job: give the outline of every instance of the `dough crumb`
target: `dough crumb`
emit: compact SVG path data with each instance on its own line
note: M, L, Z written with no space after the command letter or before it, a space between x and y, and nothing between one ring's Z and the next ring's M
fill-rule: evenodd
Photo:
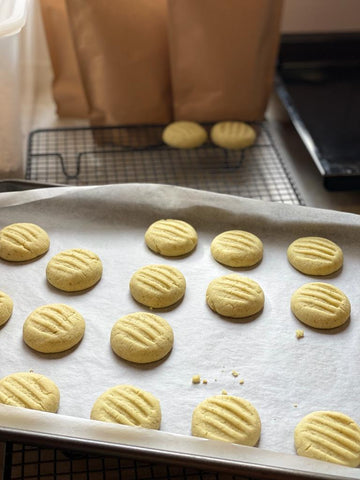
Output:
M292 405L295 407L293 408L297 408L298 406L298 404L296 403Z
M239 375L239 373L237 371L233 370L232 373L233 378L234 377L238 377Z
M304 337L304 331L300 329L297 329L296 332L296 338L299 339Z
M203 379L202 383L205 384L209 383L208 382L207 379Z
M200 375L194 375L192 378L192 383L195 384L199 384L200 382Z
M239 382L239 384L243 385L244 383L244 379L241 379Z
M223 395L227 395L227 391L223 389L221 393Z

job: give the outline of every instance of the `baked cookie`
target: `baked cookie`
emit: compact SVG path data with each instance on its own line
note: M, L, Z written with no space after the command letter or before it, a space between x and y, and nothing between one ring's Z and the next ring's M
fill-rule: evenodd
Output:
M211 139L214 144L223 148L236 150L248 147L254 144L256 137L256 132L251 126L243 122L237 121L223 121L218 123L217 123L211 128L210 135Z
M360 464L360 427L353 419L342 413L334 411L316 411L305 416L297 425L294 433L295 447L298 455L352 467L358 467Z
M42 306L34 310L26 319L23 326L23 338L26 344L33 349L39 352L46 353L54 353L66 351L80 342L85 332L85 322L83 317L76 310L69 306L64 304L52 304Z
M248 267L253 266L260 262L263 256L263 245L260 239L252 233L239 230L232 230L221 233L213 239L210 249L215 260L224 265L232 267Z
M260 438L261 430L261 423L259 415L254 406L248 401L239 397L228 395L216 395L206 399L197 406L193 412L191 429L193 436L225 441L238 444L250 446L255 446Z
M177 256L184 255L192 251L196 247L198 239L197 233L193 227L185 221L173 219L165 219L163 220L159 220L150 225L145 234L145 241L147 246L153 251L165 256Z
M291 310L298 319L305 324L312 327L322 329L331 329L342 325L349 319L351 308L350 302L346 295L338 288L330 284L319 282L313 282L304 285L294 292L291 298Z
M343 253L341 248L335 243L325 238L319 237L303 237L297 239L289 245L287 252L288 259L291 265L299 271L308 275L328 275L334 273L342 267L343 263Z
M31 372L21 372L8 375L0 380L0 403L8 405L49 412L56 413L59 407L60 395L59 389L55 383L44 375Z
M161 359L167 355L172 348L174 339L173 330L167 321L160 316L144 312L137 312L121 317L114 325L111 332L110 342L113 350L119 357L129 361L142 364L156 361Z
M4 325L9 319L11 317L13 310L13 301L10 296L5 293L0 291L0 326Z
M149 265L141 268L132 275L130 282L130 290L131 294L136 301L151 308L162 308L170 306L174 304L184 296L186 287L186 282L182 273L176 268L172 266L159 264L161 265Z
M69 292L81 291L89 288L95 285L100 279L102 275L102 263L99 257L93 252L89 250L77 248L63 251L52 257L48 263L46 270L46 276L49 283L58 289Z
M264 294L262 289L258 283L251 279L237 274L230 274L213 279L208 286L206 293L206 299L207 303L212 310L223 316L235 318L244 318L258 313L264 307Z
M42 255L48 251L50 244L49 235L40 227L32 223L14 223L3 228L0 232L0 258L10 261L17 262L32 260Z
M205 143L207 139L207 133L205 129L199 124L195 122L191 121L176 121L166 126L163 132L162 136L163 142L172 147L177 148L185 149L194 148L198 147Z
M158 399L150 393L134 386L130 385L118 385L107 390L97 398L93 406L90 417L91 419L102 421L159 430L161 421L161 408Z

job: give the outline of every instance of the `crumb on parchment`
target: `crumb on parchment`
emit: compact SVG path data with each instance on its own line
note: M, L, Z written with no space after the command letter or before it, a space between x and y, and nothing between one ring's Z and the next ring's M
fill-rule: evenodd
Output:
M239 373L235 370L232 371L232 376L234 377L238 377L239 375Z
M243 385L244 383L244 379L241 379L239 382L240 385Z
M193 375L192 379L192 383L195 384L199 384L201 380L200 377L200 375L196 374L198 375Z
M304 337L304 331L300 329L297 329L296 332L296 338L299 339Z
M221 393L223 395L227 395L228 394L226 390L223 389Z
M202 383L205 384L209 383L208 382L207 379L203 379Z

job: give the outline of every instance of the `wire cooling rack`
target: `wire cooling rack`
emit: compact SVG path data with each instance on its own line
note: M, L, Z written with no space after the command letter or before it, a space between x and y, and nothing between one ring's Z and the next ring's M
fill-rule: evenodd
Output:
M98 127L84 127L35 130L29 135L26 175L26 180L71 185L96 185L114 183L158 183L183 186L197 189L271 201L295 204L304 204L295 185L287 171L265 123L253 125L257 132L257 139L255 145L240 151L228 150L220 148L209 142L195 149L175 149L164 144L161 137L164 126ZM205 125L208 130L211 126Z
M4 480L88 480L209 480L252 480L247 477L199 470L175 465L161 464L156 464L118 457L82 454L49 448L42 448L32 445L15 444L8 444L5 461Z

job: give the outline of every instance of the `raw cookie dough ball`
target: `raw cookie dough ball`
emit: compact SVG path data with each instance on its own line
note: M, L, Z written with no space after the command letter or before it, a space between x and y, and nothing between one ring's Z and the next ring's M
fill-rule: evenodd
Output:
M90 417L94 420L121 424L159 430L161 421L161 410L159 401L155 396L148 392L131 385L119 385L109 389L99 396L93 406Z
M353 419L342 413L333 411L316 411L305 416L297 425L294 433L295 447L298 455L352 467L358 467L360 464L360 428Z
M197 233L191 225L184 221L173 219L165 219L163 220L159 220L150 225L145 234L145 242L150 249L155 252L165 256L177 256L184 255L192 251L196 247L198 238Z
M119 357L129 361L142 364L156 361L161 359L167 355L173 347L174 337L172 328L166 320L159 316L154 314L143 312L138 312L126 315L119 319L114 325L111 332L110 342L113 350Z
M212 142L218 146L228 149L243 149L254 144L256 137L256 132L251 126L243 122L237 121L222 121L214 125L211 130L210 135Z
M349 319L351 308L350 302L346 295L339 289L331 284L319 282L313 282L304 285L294 292L291 298L291 310L298 319L305 324L312 327L322 329L331 329L342 325Z
M262 259L263 253L263 245L260 239L252 233L239 230L230 230L222 233L215 237L211 244L211 252L215 260L224 265L232 267L248 267L256 265Z
M258 283L251 279L237 274L229 274L215 279L211 281L207 289L206 296L207 303L212 310L223 316L235 318L244 318L258 313L264 307L264 295L263 291Z
M136 271L131 278L130 283L130 290L131 294L136 301L151 308L162 308L170 306L174 304L184 296L186 287L186 282L182 273L174 267L167 265L148 265Z
M207 139L207 133L205 129L199 124L195 122L191 121L178 121L168 124L163 132L162 136L164 143L172 147L177 148L185 149L194 148L198 147L205 143Z
M42 228L37 225L30 223L14 223L3 228L0 232L0 258L10 261L17 262L32 260L42 255L48 251L50 244L49 236Z
M0 403L8 405L49 412L56 413L59 407L60 395L59 389L55 383L44 375L31 372L21 372L8 375L0 380Z
M343 264L343 253L340 247L333 242L325 238L319 237L302 237L297 239L289 245L287 252L288 259L291 265L299 271L308 275L328 275L335 272L341 268Z
M5 293L0 291L0 326L4 325L7 322L11 316L13 311L13 302L9 295Z
M66 351L80 342L83 337L85 330L85 322L83 317L76 310L69 306L64 304L50 304L35 309L26 319L23 326L23 338L26 344L33 349L39 352L46 353L54 353Z
M260 438L261 430L261 423L259 415L254 406L248 401L240 397L229 395L216 395L206 399L195 408L192 418L192 435L194 436L223 441L250 446L255 446Z
M102 264L100 259L96 254L89 250L77 248L79 249L71 249L63 251L55 255L49 262L46 269L46 274L48 282L55 287L63 291L72 292L84 290L94 286L100 279L102 275Z

